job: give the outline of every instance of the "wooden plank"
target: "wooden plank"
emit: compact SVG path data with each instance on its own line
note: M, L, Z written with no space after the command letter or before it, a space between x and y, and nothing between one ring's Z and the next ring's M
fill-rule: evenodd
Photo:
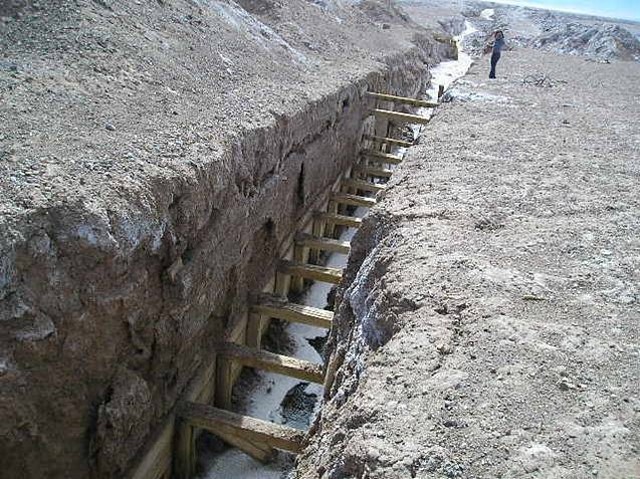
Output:
M330 193L329 201L327 207L327 213L336 215L339 214L339 204L331 199L332 193ZM335 224L331 223L326 223L324 226L324 231L323 236L330 237L334 237L335 233Z
M394 111L378 109L372 109L371 113L376 116L407 123L425 124L429 123L430 119L425 117Z
M161 479L167 472L171 473L172 455L172 449L175 427L173 414L168 420L158 436L154 440L151 447L134 470L130 477L133 479Z
M131 479L161 479L171 473L172 461L178 459L174 455L176 445L174 441L178 440L176 433L180 434L179 427L173 414L171 414L149 442L149 446L146 452L142 454L139 462L127 477ZM214 355L200 367L188 387L186 393L186 398L191 401L208 402L213 398L216 377L216 360ZM190 455L189 451L181 451ZM182 445L187 445L186 440ZM182 460L187 459L186 455Z
M342 278L342 270L340 269L332 268L316 265L297 263L285 260L281 260L279 264L279 269L281 273L293 276L299 276L308 279L335 284L339 284Z
M342 241L330 238L321 237L317 237L307 234L299 234L296 238L296 243L301 246L326 251L334 252L342 254L350 254L350 242Z
M385 190L386 186L383 184L377 184L362 180L352 179L346 179L343 183L344 185L354 189L376 193Z
M294 253L293 257L295 262L302 263L309 263L310 251L309 247L294 240ZM302 293L304 290L304 278L295 277L291 279L290 288L293 293Z
M334 193L332 196L332 200L342 204L354 206L359 206L371 208L371 207L375 206L376 202L375 198L372 198L355 195L352 195L344 193Z
M299 430L275 424L206 405L189 402L178 405L177 413L182 419L188 422L193 426L206 430L215 435L222 433L238 437L253 443L264 444L270 447L298 454L302 450L305 437L305 432Z
M322 328L330 329L334 316L334 312L299 304L287 302L285 299L270 295L262 295L256 304L252 306L252 312L262 315L286 321L305 324Z
M408 148L414 145L413 143L407 141L391 138L377 136L369 135L364 135L364 139L379 143L386 143L392 145Z
M375 177L386 178L390 178L394 172L392 170L378 167L370 166L363 165L363 166L358 167L357 171L365 175Z
M327 222L322 219L315 213L312 225L312 232L313 236L320 237L325 237L325 234ZM319 250L310 249L309 258L309 263L317 264L319 261Z
M215 393L215 405L222 408L230 408L232 403L233 375L233 365L231 361L223 358L217 358L217 365Z
M275 453L274 449L267 444L254 442L244 438L242 438L225 430L218 430L216 433L222 440L232 446L234 446L253 458L262 463L267 463L272 459Z
M368 157L378 159L380 163L395 164L399 164L403 161L402 157L382 152L371 150L364 150L360 153Z
M197 459L196 448L196 429L189 424L180 419L176 420L176 434L174 440L174 449L173 476L177 479L190 479L195 475Z
M261 348L262 331L262 327L263 321L267 321L268 319L263 318L262 315L254 313L252 310L249 314L249 319L247 325L246 344L251 347L259 349Z
M436 102L421 99L405 97L387 94L375 92L366 92L367 96L375 99L397 103L406 104L419 107L431 108L435 108L440 105Z
M287 356L273 353L267 351L254 349L231 343L220 344L217 350L219 354L228 359L237 361L244 366L268 371L306 381L322 384L324 380L323 367L319 364L315 364L310 362Z
M362 223L362 218L354 217L343 215L339 215L327 213L318 213L318 218L328 223L331 223L337 225L344 226L352 228L359 228Z

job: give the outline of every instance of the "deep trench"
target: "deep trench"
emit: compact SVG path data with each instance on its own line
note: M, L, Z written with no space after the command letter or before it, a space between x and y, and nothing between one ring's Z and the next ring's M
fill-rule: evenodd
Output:
M232 411L302 430L308 430L321 406L323 386L268 372L244 368L233 389ZM286 452L277 452L272 461L265 464L228 445L214 435L206 433L198 441L198 478L209 479L224 477L243 479L273 479L293 477L295 462L294 456ZM306 325L272 319L264 335L262 346L265 350L298 358L322 365L326 360L325 348L329 330ZM288 294L288 300L317 308L332 310L335 286L321 282L310 282L305 280L305 291ZM426 94L430 97L435 97L439 85L446 87L466 72L471 63L469 57L465 55L436 69L431 87ZM399 128L388 122L368 125L373 135L416 141L420 134L422 126L409 124ZM316 262L334 268L346 268L348 255L333 253L315 256ZM323 236L336 238L344 242L350 242L357 230L349 227L338 227ZM297 180L296 200L302 204L305 200L305 167L302 163ZM368 142L367 148L379 147L381 151L402 157L407 148L388 144L376 144ZM368 208L339 206L337 213L362 218L366 213ZM346 175L383 186L388 180L371 176L359 175L350 168ZM260 232L266 245L271 240L273 225L269 218ZM350 189L349 193L375 198L376 192ZM419 113L427 117L431 117L432 110L420 109ZM342 104L343 111L349 107L349 100L345 99ZM465 34L472 33L472 28L468 25ZM393 170L394 166L388 163L385 167ZM328 209L332 208L333 203L328 203ZM371 165L375 163L364 161Z
M151 398L156 420L133 418L124 411L121 425L110 427L111 418L102 415L113 403L122 408L127 382L97 405L96 432L90 440L95 452L95 477L106 477L126 463L133 479L194 477L196 457L185 453L197 435L201 451L199 477L285 477L294 462L284 454L270 466L251 464L249 474L206 472L207 454L226 449L220 440L204 434L179 416L181 403L213 404L225 410L250 411L245 391L259 387L255 372L246 369L235 389L235 402L230 388L221 387L221 378L234 382L242 368L219 361L217 346L220 342L246 344L263 336L265 347L290 355L290 341L284 341L276 321L269 330L251 328L250 308L262 291L282 292L281 276L275 274L281 259L293 259L295 234L303 232L317 236L313 213L327 211L329 192L339 190L341 180L349 177L361 158L360 150L374 148L368 135L414 138L415 130L394 127L387 118L375 118L370 111L374 107L426 115L425 111L367 98L367 90L415 98L427 96L432 62L456 55L457 48L450 42L434 42L424 39L413 49L388 59L386 66L346 85L335 93L313 102L290 118L279 118L272 126L247 133L226 151L221 171L198 170L195 177L172 188L168 210L174 220L169 245L163 262L161 308L158 331L168 336L154 338L147 381L161 385ZM286 389L285 419L291 424L305 429L312 422L323 387L302 385L297 380ZM321 348L327 331L299 332L300 324L288 326L288 334L315 355L314 363L324 362L314 347ZM142 449L126 448L119 435L105 432L125 430L147 438ZM320 264L338 260L342 267L347 257L311 254L310 263ZM337 237L344 232L346 241L353 231L339 227L320 236ZM373 196L368 192L351 189L350 193ZM316 302L317 308L325 308L326 298ZM339 214L351 214L354 210L340 209ZM300 291L289 299L300 301ZM392 147L383 145L382 150L390 152ZM302 338L310 335L314 344ZM261 332L250 337L250 330ZM281 408L281 397L274 409ZM272 476L265 475L271 466ZM140 313L156 315L154 311Z
M281 376L270 372L244 369L234 388L233 411L302 430L308 430L322 404L323 386ZM225 445L223 441L210 434L205 434L200 438L198 446L198 477L202 479L225 477L244 479L284 479L292 477L295 461L293 454L278 451L272 462L263 464L234 448ZM328 331L312 326L273 320L265 334L263 348L274 353L284 354L316 363L326 362L325 349ZM301 293L290 295L289 299L313 307L332 310L335 287L323 282L313 282ZM435 96L439 83L447 86L468 69L470 62L468 57L464 57L437 72L428 96ZM404 129L394 128L388 123L383 136L416 141L420 133L421 125L407 125ZM331 253L321 258L321 263L330 267L343 268L347 266L347 254ZM331 236L350 243L357 230L353 228L342 227ZM339 212L361 218L366 214L367 209L362 207L341 208ZM396 155L403 156L407 148L381 144L382 151ZM302 201L304 197L304 165L300 168L298 200ZM383 186L388 180L372 177L364 177L364 179ZM375 192L351 191L363 196L376 197ZM432 112L423 108L420 113L429 117ZM394 165L386 165L393 171Z

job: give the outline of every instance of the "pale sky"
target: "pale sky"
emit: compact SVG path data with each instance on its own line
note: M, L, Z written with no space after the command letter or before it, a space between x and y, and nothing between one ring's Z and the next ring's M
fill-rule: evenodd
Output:
M640 20L640 0L606 0L602 1L594 0L492 0L498 3L504 3L527 6L558 10L602 16L635 20Z

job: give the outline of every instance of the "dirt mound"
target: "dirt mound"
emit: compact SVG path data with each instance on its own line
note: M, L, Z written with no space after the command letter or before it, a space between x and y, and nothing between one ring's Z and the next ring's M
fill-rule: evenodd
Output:
M593 25L588 25L577 23L571 23L564 25L556 25L533 40L532 45L543 50L574 55L582 55L594 60L611 60L615 59L640 61L640 40L626 29L618 25L605 24Z

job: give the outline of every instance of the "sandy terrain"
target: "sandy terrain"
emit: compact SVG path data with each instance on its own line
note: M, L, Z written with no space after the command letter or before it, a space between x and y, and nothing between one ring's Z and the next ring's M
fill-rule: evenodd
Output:
M390 188L356 237L331 342L334 348L329 370L333 378L315 438L299 465L299 478L590 478L630 479L640 477L640 353L638 336L640 263L640 95L638 62L599 64L576 58L520 49L503 55L495 82L487 81L487 59L476 65L451 93L452 103L445 105L395 175ZM539 87L522 81L533 72L552 78L553 87Z

